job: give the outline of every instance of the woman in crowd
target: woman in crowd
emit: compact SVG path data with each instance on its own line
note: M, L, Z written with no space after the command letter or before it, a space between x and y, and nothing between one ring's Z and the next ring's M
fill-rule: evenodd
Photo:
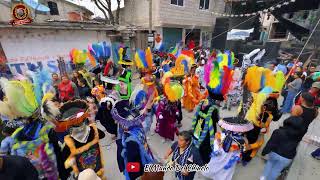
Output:
M77 81L78 86L79 96L81 99L85 99L87 97L91 96L91 92L90 88L86 85L86 80L82 78L79 78Z
M171 154L172 154L171 162L168 162L172 165L179 165L182 167L189 164L195 164L201 166L203 165L198 149L193 145L192 140L192 133L188 131L183 131L179 133L178 137L178 141L173 144L166 154L164 158L164 159L168 159ZM195 174L194 170L193 172L188 172L185 170L183 170L179 172L175 172L175 177L180 180L190 180L194 179Z
M64 75L60 78L62 79L61 83L58 86L59 95L59 99L61 102L65 102L73 99L79 97L79 94L78 89L75 83L74 83L70 80L69 79L67 75Z
M288 89L288 93L284 102L284 105L281 111L283 112L281 113L290 113L291 109L293 105L293 101L295 96L297 95L301 88L302 83L301 74L302 73L298 72L293 75L294 79L294 80L287 85Z

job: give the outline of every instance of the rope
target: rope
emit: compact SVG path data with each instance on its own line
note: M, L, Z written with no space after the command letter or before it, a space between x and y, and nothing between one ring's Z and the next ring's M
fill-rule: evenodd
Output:
M286 77L286 79L287 81L289 77L292 73L296 66L296 63L297 65L299 59L303 52L310 40L312 36L320 22L320 18L319 18L317 23L310 34L307 40L299 54L294 63L294 65L289 72Z
M250 18L238 24L223 32L210 39L211 40L212 40L228 32L234 28L239 26L243 24L256 17L257 16L259 15L254 15L256 16L253 16Z
M319 18L317 23L315 27L313 29L307 40L300 53L299 52L299 56L297 57L297 61L299 59L303 52L310 40L312 36L320 22L320 18Z

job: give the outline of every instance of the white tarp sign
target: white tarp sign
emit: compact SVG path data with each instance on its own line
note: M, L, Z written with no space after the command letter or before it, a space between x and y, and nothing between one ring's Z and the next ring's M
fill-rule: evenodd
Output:
M227 33L227 40L244 40L251 35L249 34L252 33L254 30L254 28L251 29L246 30L238 29L233 29Z

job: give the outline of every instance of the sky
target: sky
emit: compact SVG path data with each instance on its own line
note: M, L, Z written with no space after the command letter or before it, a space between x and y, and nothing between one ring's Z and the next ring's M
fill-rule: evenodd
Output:
M76 4L78 4L85 7L90 10L96 15L93 16L97 16L104 17L103 13L97 8L93 2L90 1L92 0L67 0ZM115 10L117 8L117 4L116 0L111 0L112 2L112 10ZM125 6L124 5L124 4L123 0L121 0L121 7Z

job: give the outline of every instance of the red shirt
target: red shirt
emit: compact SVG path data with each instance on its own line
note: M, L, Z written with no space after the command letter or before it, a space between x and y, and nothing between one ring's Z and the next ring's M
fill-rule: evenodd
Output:
M316 106L320 106L320 100L319 93L313 92L312 93L309 89L309 93L315 98L314 105ZM296 103L296 105L301 105L302 104L301 99L301 95Z

